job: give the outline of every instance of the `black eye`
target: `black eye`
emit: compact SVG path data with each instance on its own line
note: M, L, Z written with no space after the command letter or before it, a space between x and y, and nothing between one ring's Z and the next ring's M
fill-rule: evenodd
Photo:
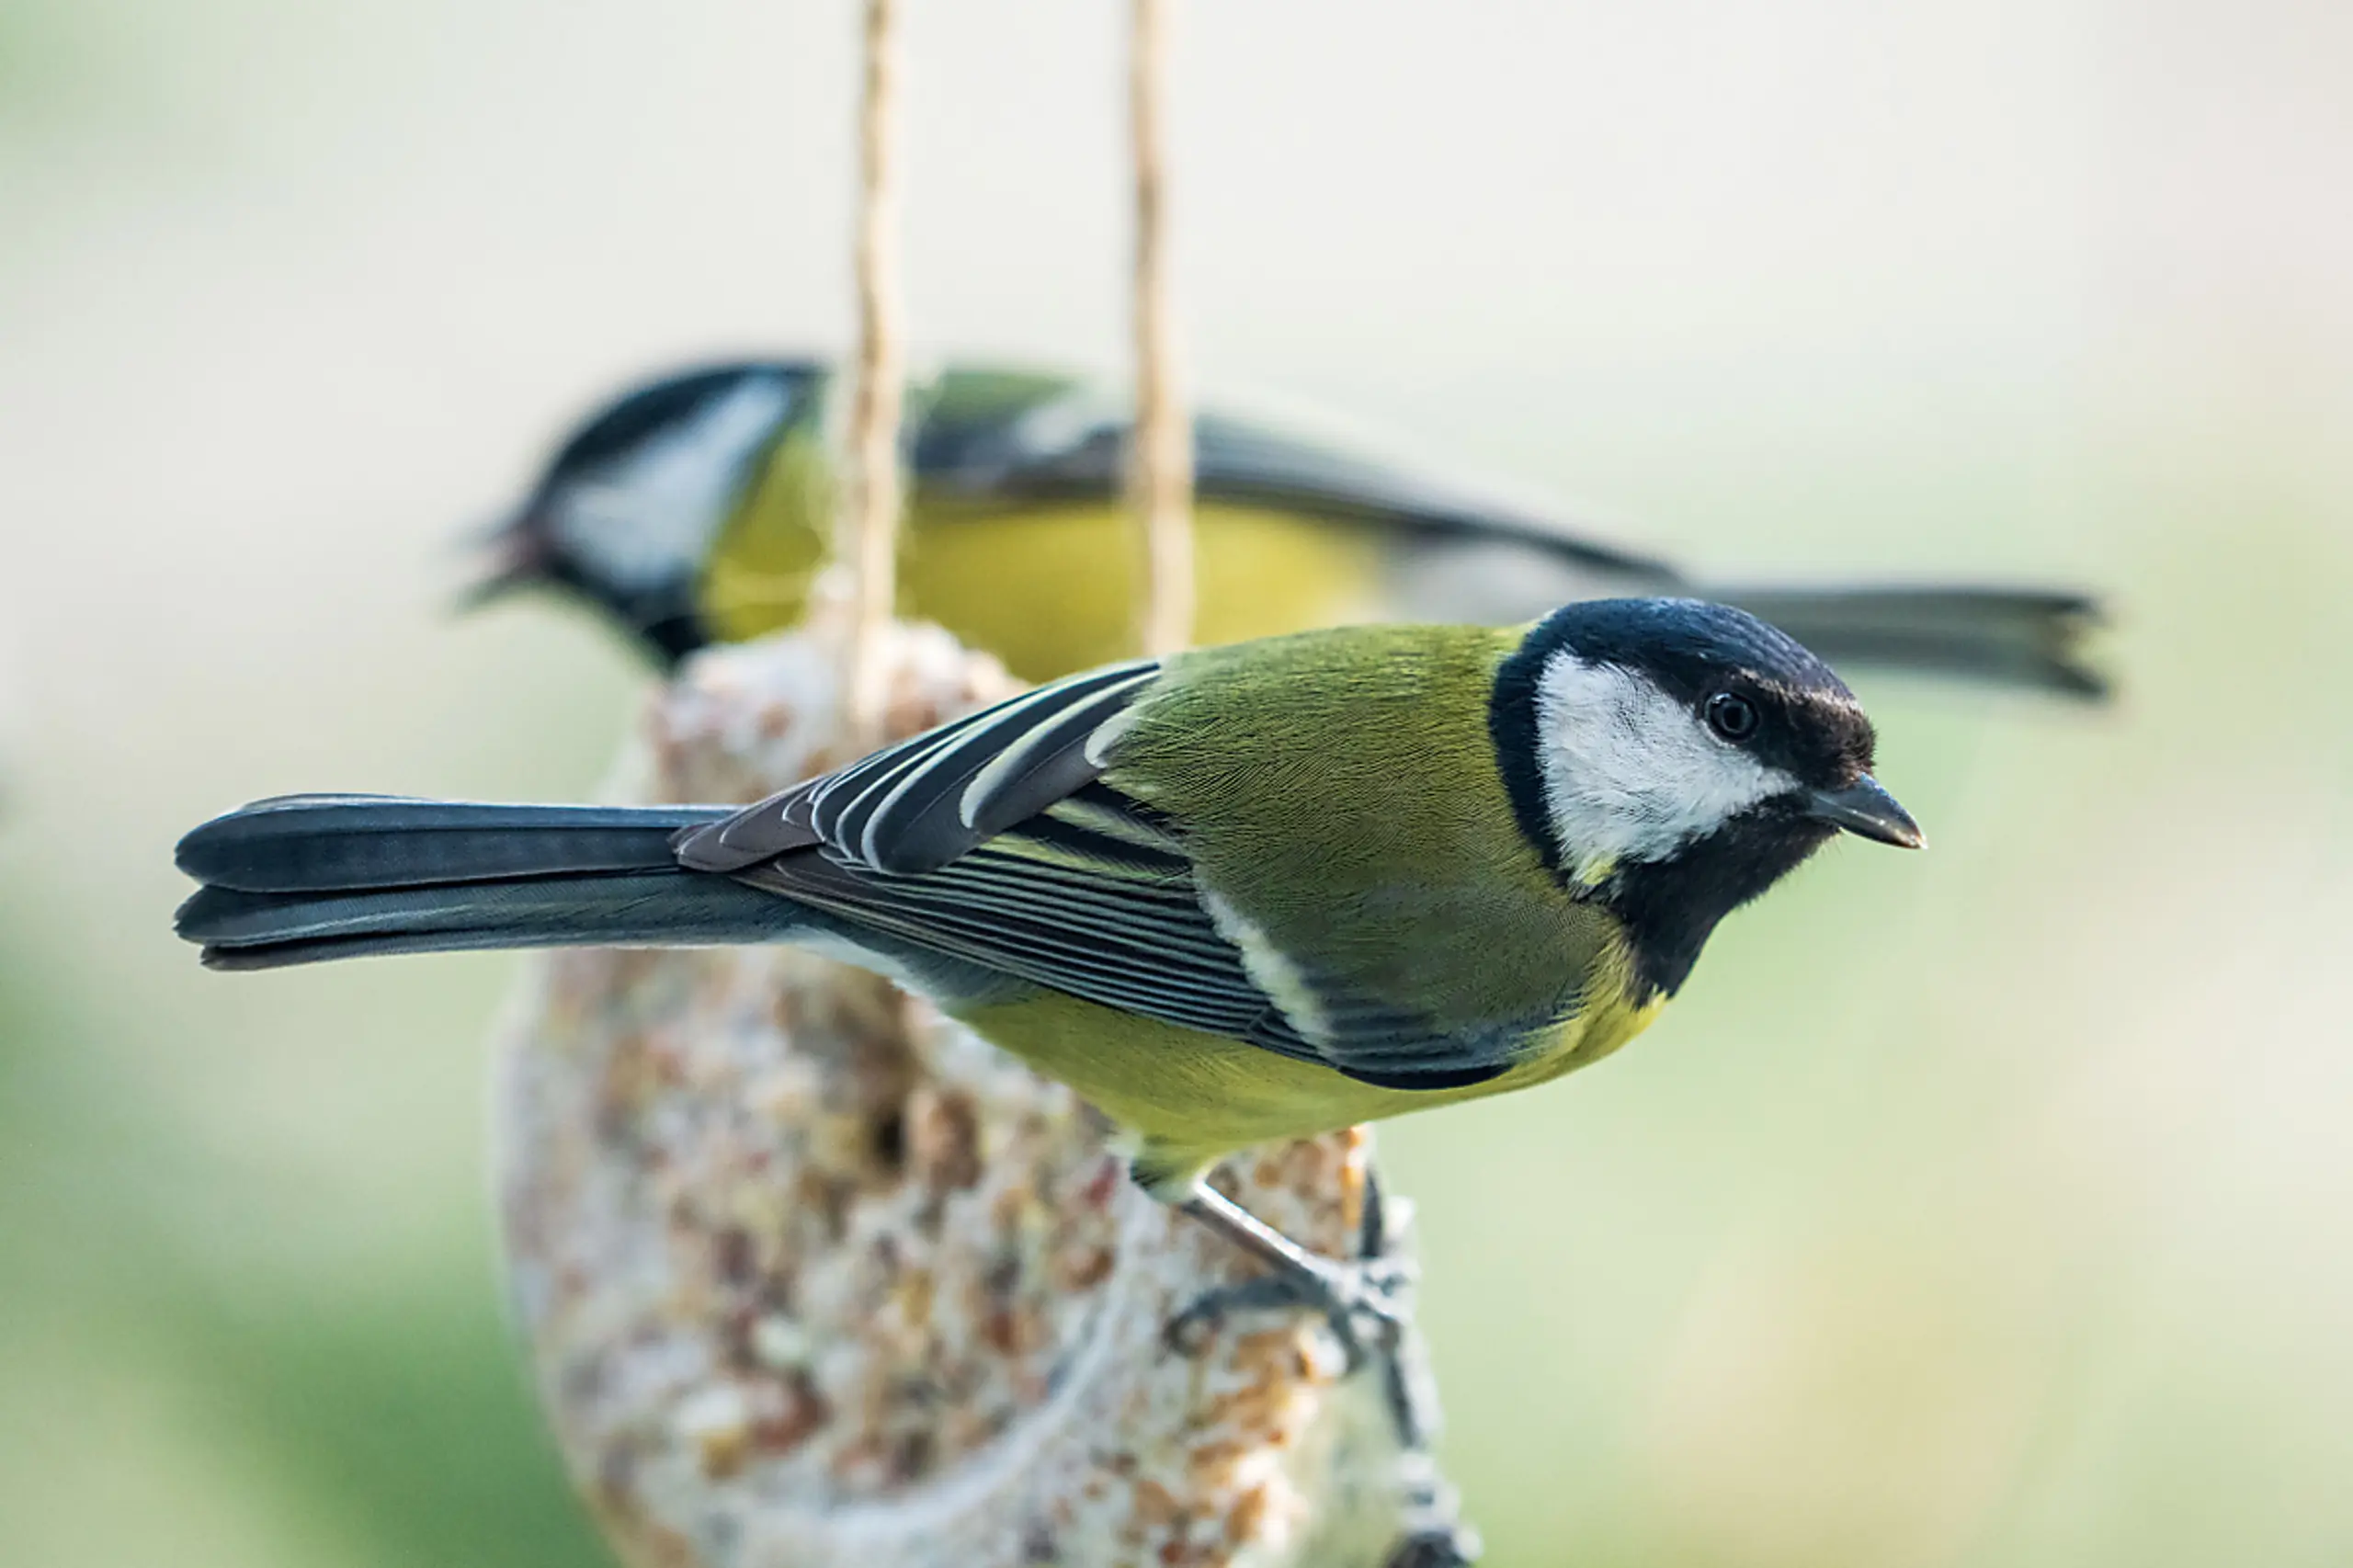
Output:
M1720 692L1708 699L1703 710L1706 721L1716 734L1727 742L1737 744L1744 742L1754 734L1758 725L1758 713L1753 703L1733 692Z

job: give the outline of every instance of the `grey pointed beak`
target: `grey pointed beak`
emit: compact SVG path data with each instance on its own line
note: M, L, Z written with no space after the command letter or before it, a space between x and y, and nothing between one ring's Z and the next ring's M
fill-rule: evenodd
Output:
M524 588L547 583L551 551L544 532L527 512L485 529L466 543L480 560L477 574L459 591L453 608L468 612Z
M1873 778L1867 775L1841 790L1813 791L1807 797L1806 815L1858 836L1892 846L1915 849L1926 846L1925 835L1908 812Z

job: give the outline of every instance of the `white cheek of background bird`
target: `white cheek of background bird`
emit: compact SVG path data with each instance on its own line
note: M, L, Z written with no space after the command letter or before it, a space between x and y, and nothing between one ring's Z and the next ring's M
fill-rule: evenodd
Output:
M546 500L551 513L546 523L564 550L594 564L598 574L628 592L657 586L681 558L698 557L710 549L751 477L752 464L764 451L792 401L790 388L778 379L744 379L695 419L649 437L624 459L600 463Z

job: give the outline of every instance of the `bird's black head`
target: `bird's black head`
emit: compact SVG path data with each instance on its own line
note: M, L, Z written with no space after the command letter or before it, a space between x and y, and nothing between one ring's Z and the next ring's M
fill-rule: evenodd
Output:
M1923 842L1917 826L1870 776L1876 736L1852 693L1824 664L1788 636L1739 609L1686 599L1632 599L1573 603L1538 623L1500 669L1490 714L1500 765L1519 825L1569 887L1615 910L1631 932L1640 984L1647 994L1677 990L1721 918L1767 890L1839 830L1908 847Z
M583 599L606 613L666 668L712 640L698 598L710 556L779 440L801 423L819 416L824 368L809 360L724 363L683 372L634 388L588 418L562 443L527 500L489 541L495 560L470 597L477 603L522 587L551 586Z

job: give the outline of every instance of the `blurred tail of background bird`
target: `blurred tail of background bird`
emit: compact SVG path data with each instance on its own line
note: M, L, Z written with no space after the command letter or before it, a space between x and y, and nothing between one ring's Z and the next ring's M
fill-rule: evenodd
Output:
M2101 615L2087 594L2028 585L1723 585L1472 487L1211 410L1195 419L1200 642L1216 643L1364 619L1517 623L1570 598L1685 593L1748 608L1840 666L1874 666L2097 700L2109 687L2084 647ZM825 403L835 378L821 361L733 362L672 375L630 391L579 426L494 541L496 559L477 597L547 585L595 606L665 667L709 643L742 641L798 622L826 554L832 512ZM1119 498L1128 418L1124 399L1074 378L999 368L953 367L911 390L906 446L911 506L903 550L902 608L1001 656L1025 679L1045 680L1131 653L1137 562Z
M1836 665L1877 665L1999 685L2043 689L2086 699L2104 699L2109 690L2105 677L2085 660L2084 644L2100 620L2097 605L2089 597L2066 591L1963 586L1866 586L1810 588L1793 585L1702 590L1702 595L1734 604L1781 628Z

